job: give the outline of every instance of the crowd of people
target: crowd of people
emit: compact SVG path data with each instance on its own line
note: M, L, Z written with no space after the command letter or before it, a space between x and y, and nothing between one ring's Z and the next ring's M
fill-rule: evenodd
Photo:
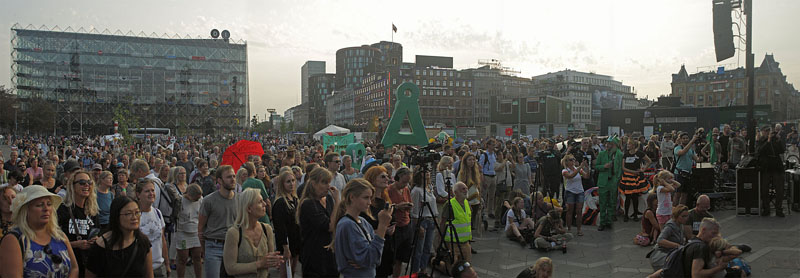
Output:
M184 276L189 265L197 277L268 276L270 272L287 278L299 273L308 277L393 277L436 270L458 277L476 277L470 258L478 251L469 243L489 229L500 230L511 239L533 249L567 251L567 242L584 235L584 225L596 225L599 232L612 228L618 217L625 221L641 221L642 230L634 236L634 244L655 247L649 255L655 272L666 272L665 259L673 249L687 248L687 272L712 274L727 270L728 262L750 247L730 245L721 238L719 224L710 216L708 196L698 195L690 173L697 163L712 162L721 172L734 170L747 150L743 136L726 126L706 137L701 129L693 134L673 132L646 137L636 133L625 136L505 140L490 138L443 145L432 150L437 159L420 163L421 151L405 146L387 146L367 140L365 157L355 157L313 141L292 142L272 137L260 138L265 154L248 156L239 169L220 164L226 147L237 141L233 138L200 137L148 139L130 145L97 137L7 137L12 150L0 170L2 226L3 239L0 245L0 277L155 277ZM796 131L787 134L777 128L764 127L756 139L758 162L769 174L762 174L762 183L782 184L782 162L783 152L798 145ZM552 262L545 257L519 277L549 277L553 271ZM776 216L783 217L780 199L775 203ZM639 212L639 199L646 198L645 211ZM784 186L775 186L780 198ZM762 215L770 215L770 207L765 207Z

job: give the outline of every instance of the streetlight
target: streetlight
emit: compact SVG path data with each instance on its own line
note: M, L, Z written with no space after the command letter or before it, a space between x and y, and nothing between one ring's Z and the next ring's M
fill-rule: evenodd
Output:
M512 100L512 105L517 105L518 109L518 117L517 130L517 134L518 138L521 138L521 110L522 110L521 106L521 102L518 100L514 100L513 102Z
M144 122L145 122L144 126L144 138L146 141L147 135L147 125L148 115L147 113L150 107L149 106L146 106L142 107L142 110L145 111L145 115Z
M13 107L15 114L14 112L15 118L15 127L14 131L15 135L18 135L18 126L17 113L20 107L19 103L17 102L16 102L12 105L12 109Z

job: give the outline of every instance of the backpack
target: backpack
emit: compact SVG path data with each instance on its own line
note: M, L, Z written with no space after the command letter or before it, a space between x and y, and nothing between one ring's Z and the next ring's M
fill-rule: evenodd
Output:
M662 277L668 278L677 277L684 277L685 269L684 261L685 253L686 248L694 244L702 243L702 241L697 239L691 239L687 244L674 249L669 252L666 257L662 273Z
M157 207L165 216L164 221L167 223L175 223L181 210L181 198L177 191L176 186L170 183L166 184L155 182L160 190L159 198L160 200Z

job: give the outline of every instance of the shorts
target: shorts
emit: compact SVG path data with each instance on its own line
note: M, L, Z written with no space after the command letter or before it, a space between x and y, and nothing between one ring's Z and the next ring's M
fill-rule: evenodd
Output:
M197 233L190 233L178 231L174 233L175 246L177 250L185 250L198 247L201 247L199 239Z
M396 227L394 235L395 245L395 260L404 262L408 263L410 259L412 251L412 248L411 248L414 230L413 226L411 224L401 227Z
M582 191L582 193L574 193L569 191L565 191L565 202L568 204L584 203L585 199L585 195Z
M664 224L668 222L671 217L671 215L656 215L657 220L659 224L663 226Z

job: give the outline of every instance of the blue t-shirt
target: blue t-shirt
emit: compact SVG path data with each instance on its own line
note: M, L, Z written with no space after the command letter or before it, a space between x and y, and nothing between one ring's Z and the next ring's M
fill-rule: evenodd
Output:
M108 193L102 193L98 191L96 192L97 198L97 202L99 210L98 217L100 225L106 225L109 223L110 213L110 205L114 198L113 192L110 189Z
M674 148L674 156L677 158L675 174L678 174L678 170L684 170L682 171L692 172L693 161L692 159L696 154L693 148L689 148L689 150L683 155L678 155L679 151L684 147L679 145Z

